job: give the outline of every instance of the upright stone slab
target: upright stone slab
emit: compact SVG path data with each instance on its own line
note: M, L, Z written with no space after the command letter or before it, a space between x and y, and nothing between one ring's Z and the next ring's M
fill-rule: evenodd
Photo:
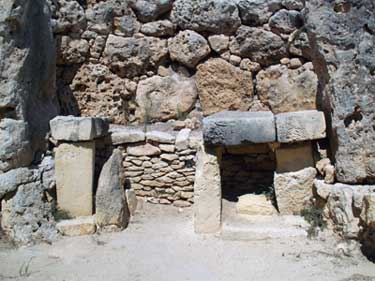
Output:
M76 143L64 143L59 145L55 150L56 179L57 191L57 198L58 208L62 211L67 212L71 217L90 216L93 214L93 186L94 174L95 152L95 142L78 142Z
M194 224L195 232L200 233L213 233L219 231L221 224L221 183L219 159L220 155L213 149L201 146L197 155L197 162L194 189L195 194L194 199Z

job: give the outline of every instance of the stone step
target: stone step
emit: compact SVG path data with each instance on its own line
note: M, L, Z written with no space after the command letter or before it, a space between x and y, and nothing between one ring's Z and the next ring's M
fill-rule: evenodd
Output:
M258 240L277 239L299 237L307 237L307 230L309 226L307 222L302 217L296 216L262 216L252 215L254 216L246 215L237 215L236 219L233 217L225 219L222 224L221 238L227 240Z

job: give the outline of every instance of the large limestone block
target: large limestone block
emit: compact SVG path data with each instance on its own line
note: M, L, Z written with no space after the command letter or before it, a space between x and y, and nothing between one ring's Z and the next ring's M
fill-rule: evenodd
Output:
M58 116L50 121L51 132L52 136L55 140L76 142L83 141L88 141L104 136L108 133L109 125L107 120L100 118L83 117L65 116Z
M301 141L321 139L326 137L326 124L324 114L323 112L319 112L315 110L311 110L307 111L303 111L276 114L277 138L279 143L289 143Z
M236 67L222 59L217 58L215 59L211 59L197 67L196 79L196 83L203 112L205 116L226 110L234 110L247 111L250 107L253 96L253 84L251 72L244 71Z
M190 29L199 32L205 32L221 34L229 34L235 32L241 23L238 10L235 2L230 0L222 0L218 1L214 0L197 0L193 1L187 0L178 0L174 2L171 17L173 22L177 24L182 29Z
M317 172L315 168L306 168L297 172L283 173L275 173L274 180L274 185L277 203L280 214L285 215L299 215L306 206L313 195L313 185Z
M275 215L277 214L277 210L275 208L272 204L271 200L266 197L266 195L262 194L258 195L254 194L245 194L247 195L240 196L236 205L236 210L238 214L251 215Z
M318 84L318 80L317 76L312 69L312 63L307 63L301 67L294 69L288 69L288 67L284 65L273 65L266 69L259 72L256 77L257 81L256 88L260 101L269 106L271 110L276 113L305 110L311 110L316 109L316 104Z
M211 233L216 232L220 229L221 223L221 182L219 158L215 150L200 146L197 156L197 162L194 187L194 228L197 233Z
M61 234L67 236L78 236L94 234L96 230L95 217L91 216L89 217L80 217L75 219L65 220L61 221L56 224L56 227Z
M125 228L128 224L130 215L127 203L124 185L125 178L122 163L123 159L121 150L115 149L109 159L104 165L100 174L96 196L96 222L99 227L104 227L115 226L121 229Z
M311 142L307 142L300 144L292 145L281 147L276 149L275 154L276 152L277 171L278 173L289 172L293 172L301 170L308 167L314 167L313 151Z
M59 145L55 150L56 179L57 193L57 200L58 208L73 217L86 216L91 216L93 213L93 185L94 175L95 153L95 142L80 142L76 143L64 143Z
M270 112L248 112L224 111L205 118L203 121L203 134L205 143L215 145L233 145L250 144L274 142L276 138L274 115Z
M193 108L196 102L198 96L194 80L190 78L186 78L173 72L171 76L164 77L156 76L140 81L137 88L136 97L136 103L139 105L136 111L136 115L140 122L146 122L154 120L161 121L165 121L171 119L178 119L190 112Z

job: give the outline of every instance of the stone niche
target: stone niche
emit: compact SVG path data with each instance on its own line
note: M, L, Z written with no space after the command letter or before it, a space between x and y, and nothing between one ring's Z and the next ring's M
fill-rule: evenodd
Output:
M313 110L285 113L275 115L271 112L249 112L225 111L206 117L203 121L203 135L204 143L199 149L197 156L196 178L194 189L194 221L195 231L201 233L213 233L220 230L223 212L223 208L235 208L236 214L241 215L295 215L300 213L312 196L313 182L316 176L315 166L313 155L315 144L314 140L325 138L326 125L323 113Z

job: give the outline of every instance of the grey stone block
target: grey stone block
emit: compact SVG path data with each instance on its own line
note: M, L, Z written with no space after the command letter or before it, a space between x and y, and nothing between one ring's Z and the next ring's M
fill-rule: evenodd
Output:
M326 137L326 126L324 114L325 113L314 110L308 110L306 111L292 112L276 114L276 118L277 134L278 142L285 143L290 143L294 142L321 139Z
M217 145L239 145L244 144L265 143L274 142L276 139L276 134L274 116L272 112L247 112L225 111L208 117L203 120L203 127L204 141L206 144Z
M57 140L64 141L70 141L74 142L81 141L88 141L104 136L108 133L109 125L107 119L86 117L62 116L58 116L50 121L51 133L53 138Z
M114 145L118 145L122 144L131 143L141 142L145 141L146 137L144 132L138 129L132 128L122 128L120 129L116 129L112 130L111 135L112 144Z

